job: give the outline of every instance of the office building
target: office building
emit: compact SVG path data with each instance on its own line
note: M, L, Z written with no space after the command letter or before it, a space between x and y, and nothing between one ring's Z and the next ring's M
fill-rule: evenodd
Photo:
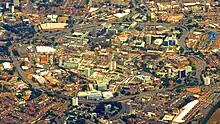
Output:
M78 97L73 97L72 100L72 105L74 106L78 106Z

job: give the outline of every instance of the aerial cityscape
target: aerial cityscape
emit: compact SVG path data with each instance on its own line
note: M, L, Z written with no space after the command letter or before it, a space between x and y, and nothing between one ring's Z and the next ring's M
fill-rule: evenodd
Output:
M220 124L220 0L215 0L0 0L0 124Z

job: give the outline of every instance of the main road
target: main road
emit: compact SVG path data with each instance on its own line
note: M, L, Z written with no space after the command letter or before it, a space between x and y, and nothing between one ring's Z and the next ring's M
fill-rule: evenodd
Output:
M26 74L21 68L20 62L18 60L16 56L14 56L14 54L12 50L12 47L9 48L10 55L14 65L15 69L15 71L16 71L18 75L21 79L23 81L31 87L38 88L39 88L38 85L35 85L37 84L31 81L31 80L26 77Z

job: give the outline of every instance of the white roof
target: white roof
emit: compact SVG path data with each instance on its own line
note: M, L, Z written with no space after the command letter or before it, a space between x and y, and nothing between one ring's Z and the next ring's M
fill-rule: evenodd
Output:
M88 96L88 93L86 92L78 92L78 96L80 97L81 96Z
M6 69L11 69L11 64L8 62L3 62L5 63L1 63L3 64L3 68Z
M26 21L27 22L30 20L28 19L23 19L24 23Z
M47 15L47 18L52 18L52 15Z
M109 91L105 91L107 92L102 92L103 97L105 98L109 98L113 97L113 93Z
M129 12L132 10L128 9L123 10L127 13L131 13Z
M28 70L29 69L28 66L22 66L23 71L24 70Z
M201 3L197 2L195 3L184 3L184 6L193 6Z
M42 53L53 53L57 50L49 46L36 46L36 48L37 52Z
M58 15L52 15L52 18L56 19L57 17L58 19Z
M79 32L75 32L71 35L83 35L84 33Z
M117 13L113 15L117 17L117 18L121 18L129 14L130 13Z
M54 18L54 19L58 18L58 15L47 15L47 18L52 18L50 19Z
M42 30L46 30L57 29L64 29L66 25L67 26L69 24L66 23L45 23L40 25L42 29Z
M44 71L40 72L40 75L43 76L47 75L49 72L50 71L45 70L47 71Z
M90 11L90 13L95 11L99 9L100 8L90 8L89 13Z
M199 102L199 100L195 100L189 103L183 107L183 111L177 116L175 117L173 121L179 123L181 123L185 121L185 120L182 119L194 108L195 104L196 106Z

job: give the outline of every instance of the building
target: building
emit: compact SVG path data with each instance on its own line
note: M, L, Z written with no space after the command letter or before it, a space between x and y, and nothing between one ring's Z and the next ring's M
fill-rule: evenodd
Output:
M111 61L109 65L109 70L116 70L117 66L117 65L116 61Z
M146 37L146 45L150 45L151 44L151 40L152 36L151 34L147 34Z
M173 115L165 115L162 120L164 122L171 123L174 117Z
M185 69L186 70L186 74L187 74L191 72L192 72L192 66L186 66Z
M50 55L50 64L53 65L54 63L54 56L52 55Z
M183 78L186 77L186 70L180 70L179 73L179 78Z
M53 48L54 47L46 46L36 46L36 52L41 53L53 53L57 50Z
M58 17L57 21L59 22L57 23L66 23L68 21L69 17L65 16L61 16L63 17Z
M125 107L126 113L131 113L132 111L132 107L131 103L125 103Z
M69 24L65 23L43 23L45 24L40 24L40 29L45 30L61 30L65 29L65 27Z
M63 58L61 56L59 59L59 66L62 66L63 64Z
M106 92L102 92L103 97L104 99L108 99L113 97L113 93L109 91L104 91Z
M3 65L4 70L11 70L12 68L11 63L7 62L4 62Z
M193 111L193 109L199 102L199 100L195 100L191 102L186 105L182 108L180 112L173 120L173 124L185 123L184 122L186 121L185 118L190 112L192 109Z
M201 2L201 0L180 0L181 3L192 3Z
M40 58L40 64L48 64L49 59L48 56L49 55L42 55L38 58Z
M177 43L177 39L173 37L166 37L163 44L165 47L171 46L175 46Z
M93 100L102 100L103 99L102 94L100 91L91 91L93 92L89 92L88 97L88 99Z
M32 80L42 85L43 84L45 84L47 82L46 79L41 76L37 75L32 75Z
M78 97L73 97L72 100L72 105L74 106L78 106Z
M6 9L9 9L9 2L6 2Z
M179 22L183 17L184 19L184 15L182 14L174 14L176 15L172 15L168 17L168 22Z
M53 22L57 22L58 15L47 15L47 18L51 20Z
M209 77L203 77L204 84L206 85L210 85L211 81L211 78Z
M108 84L104 83L98 83L98 87L97 85L99 91L106 91L108 88Z
M13 0L14 6L19 6L20 2L19 0Z
M200 88L186 88L187 93L188 92L195 93L201 93L202 91L202 89Z
M13 5L11 8L11 12L14 13L14 9L15 10Z
M80 67L79 70L81 73L81 75L85 75L87 77L91 76L94 72L94 69L92 69L88 67Z
M19 57L23 58L28 57L29 52L28 51L27 47L18 47L17 50Z
M78 96L77 94L78 98L83 99L88 99L88 92L78 92Z

